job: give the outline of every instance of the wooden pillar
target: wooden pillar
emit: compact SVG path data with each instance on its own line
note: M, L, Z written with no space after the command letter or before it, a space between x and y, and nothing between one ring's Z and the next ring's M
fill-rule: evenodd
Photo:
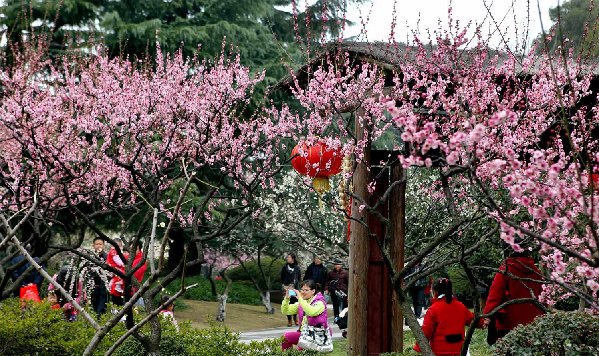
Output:
M369 255L368 278L368 305L366 309L368 320L368 328L367 355L372 356L391 351L391 347L393 335L392 324L392 286L390 276L390 270L385 261L380 245L386 246L390 245L390 227L385 226L377 215L369 215L368 219L369 231L369 244L370 248ZM373 206L380 202L389 187L391 172L388 166L379 164L387 160L390 151L381 151L371 150L370 170L371 180L375 182L375 190L370 192L370 205ZM378 205L377 213L384 217L389 217L389 201Z
M348 355L361 356L366 356L367 350L368 315L365 310L368 305L368 277L369 249L368 226L366 210L360 211L359 207L364 203L354 198L352 202L352 212L349 269L349 286L348 297L349 301L348 320ZM369 177L368 167L370 163L370 143L365 148L363 159L358 164L353 176L353 194L366 203L370 202L367 188ZM356 117L356 139L361 140L364 136L364 129Z
M403 268L404 262L405 232L405 199L406 183L404 182L397 188L392 193L390 198L389 215L391 222L391 244L390 249L391 255L394 261L394 269L398 272ZM391 351L400 353L403 349L403 315L397 295L394 291L392 297L392 305L391 309L392 315L392 328ZM398 163L391 168L391 183L404 179L404 171L401 165Z

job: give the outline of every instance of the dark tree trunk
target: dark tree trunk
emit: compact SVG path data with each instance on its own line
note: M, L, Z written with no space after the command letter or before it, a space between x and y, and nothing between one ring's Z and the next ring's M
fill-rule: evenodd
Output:
M167 273L175 269L179 264L182 259L183 261L185 250L185 236L182 228L172 228L169 234L169 255L167 265Z

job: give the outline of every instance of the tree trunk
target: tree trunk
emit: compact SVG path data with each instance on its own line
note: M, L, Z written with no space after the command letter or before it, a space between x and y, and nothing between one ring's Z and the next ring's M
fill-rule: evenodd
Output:
M228 296L227 292L224 294L219 294L217 298L218 298L218 302L219 302L217 311L216 320L220 322L224 322L226 318L226 304Z
M227 283L223 294L219 294L217 297L218 301L218 307L217 311L216 320L220 322L224 322L226 318L226 303L228 298L228 294L232 285L232 281L226 274L223 270L220 274Z
M261 296L262 302L266 309L267 313L272 314L274 314L275 311L273 306L272 305L270 295L270 290L269 292L268 290L262 293L261 292Z
M179 265L180 261L184 259L185 247L185 238L184 233L182 229L173 227L169 232L168 241L169 248L169 252L167 263L167 268L165 272L169 272L175 269Z

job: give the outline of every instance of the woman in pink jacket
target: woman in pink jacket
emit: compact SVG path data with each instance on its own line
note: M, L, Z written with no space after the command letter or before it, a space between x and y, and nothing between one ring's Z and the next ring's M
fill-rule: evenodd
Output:
M320 286L312 280L304 280L300 285L300 290L290 289L287 290L285 297L281 306L281 310L284 315L288 315L297 313L299 319L300 329L296 331L285 332L282 347L283 350L291 348L299 342L302 328L306 325L319 326L329 329L329 334L331 334L327 319L327 314L326 301L320 290ZM290 292L292 291L297 295L298 303L290 304Z

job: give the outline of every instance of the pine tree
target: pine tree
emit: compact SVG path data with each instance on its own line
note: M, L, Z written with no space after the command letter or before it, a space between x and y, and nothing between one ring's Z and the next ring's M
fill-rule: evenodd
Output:
M554 36L550 36L547 45L550 50L554 50L563 45L565 49L573 47L579 53L596 57L599 56L599 24L599 7L596 1L588 0L571 0L549 10L550 19L556 24ZM546 45L542 41L541 48Z

